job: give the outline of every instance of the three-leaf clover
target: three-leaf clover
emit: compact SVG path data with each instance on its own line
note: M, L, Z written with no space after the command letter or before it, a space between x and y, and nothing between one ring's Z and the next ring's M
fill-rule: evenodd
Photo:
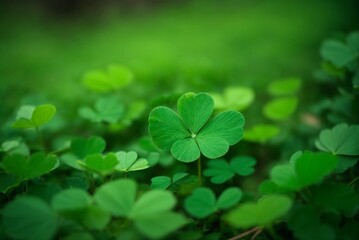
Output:
M13 123L12 127L15 128L20 128L24 129L31 128L37 128L43 125L51 120L54 116L56 112L56 107L50 104L43 104L45 105L40 105L35 107L33 106L22 106L18 112L16 121Z
M138 154L136 152L132 151L128 152L120 151L115 154L119 163L115 166L115 170L123 172L136 171L145 169L149 167L148 161L146 159L142 158L138 158Z
M170 150L173 156L180 161L185 162L192 162L199 158L201 154L208 158L214 159L223 156L229 150L229 146L233 145L239 142L243 135L243 128L245 121L243 115L239 112L231 110L223 112L211 118L214 107L214 102L211 96L205 93L187 93L180 97L177 103L179 115L168 107L160 106L152 110L149 116L149 131L155 144L163 150Z
M194 183L197 179L197 177L186 173L180 172L182 173L173 174L175 175L171 178L166 176L158 176L151 179L151 188L154 189L167 189L171 190L175 192L180 190L181 186L184 184Z
M276 195L266 195L262 197L255 203L246 203L239 206L230 212L225 216L225 220L235 227L242 228L247 228L255 226L265 227L272 223L279 218L283 216L289 211L291 207L293 202L288 196L282 195Z
M136 229L148 238L160 238L178 229L187 223L187 219L181 214L171 211L176 204L177 200L171 192L158 189L149 191L143 194L137 199L136 198L138 188L137 183L129 179L121 179L115 181L109 182L101 186L95 193L94 198L99 206L113 215L119 217L124 217L133 222Z
M248 176L254 172L254 165L256 164L256 160L249 156L241 156L233 159L228 163L225 159L216 159L208 161L208 168L204 171L204 175L211 178L211 182L216 184L220 184L225 182L233 178L237 174L241 176Z
M332 172L336 168L338 161L335 155L323 152L313 153L314 152L305 151L304 153L297 152L290 158L290 163L286 164L279 165L273 168L270 173L271 180L280 187L290 190L298 190L302 188L316 183L322 180L322 178L326 176Z
M217 200L216 197L212 190L208 188L202 187L195 189L189 197L187 197L184 203L185 209L193 216L197 218L204 218L214 213L219 210L224 210L229 208L235 205L241 200L242 196L242 192L239 188L233 187L229 188L222 192L222 193Z

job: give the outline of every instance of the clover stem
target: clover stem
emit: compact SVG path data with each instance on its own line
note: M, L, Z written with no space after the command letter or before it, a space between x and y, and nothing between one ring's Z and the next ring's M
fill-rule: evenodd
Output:
M256 227L251 229L250 229L240 234L229 239L227 240L235 240L240 239L252 233L256 233L252 236L254 236L254 239L262 230L262 229L258 227ZM252 238L253 240L253 237Z
M198 185L201 186L202 184L202 176L201 161L201 157L200 155L197 162L198 164Z
M46 153L46 146L41 134L38 127L35 127L36 134L38 135L39 142L40 144L43 148Z

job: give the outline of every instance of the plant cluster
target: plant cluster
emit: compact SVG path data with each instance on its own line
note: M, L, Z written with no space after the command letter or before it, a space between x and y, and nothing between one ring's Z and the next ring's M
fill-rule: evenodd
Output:
M249 239L350 240L359 239L359 200L358 185L359 135L358 94L359 58L359 33L354 32L341 39L324 41L321 50L324 61L321 69L317 74L319 86L326 89L320 101L309 106L299 123L295 118L302 81L296 77L276 80L269 84L265 106L255 113L264 117L258 121L238 111L247 111L255 101L255 92L250 88L242 86L228 87L221 93L188 93L159 98L154 101L159 106L146 108L143 100L126 104L115 93L133 82L133 73L121 66L111 65L104 71L92 71L84 75L83 86L101 95L92 106L77 106L78 115L85 126L94 126L101 137L94 134L61 136L61 123L54 124L58 109L52 104L20 107L10 128L25 132L28 137L4 140L1 145L0 200L1 211L0 238L34 240L65 239L104 239L191 239ZM113 133L134 131L140 125L145 125L149 135L122 140L128 144L113 142ZM164 105L172 105L173 99L177 99L177 112ZM297 143L290 147L289 141Z

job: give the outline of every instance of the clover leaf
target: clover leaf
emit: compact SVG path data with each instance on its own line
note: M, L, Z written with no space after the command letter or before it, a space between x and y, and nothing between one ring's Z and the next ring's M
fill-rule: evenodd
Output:
M232 187L227 189L221 194L217 200L212 190L208 188L201 187L194 190L190 196L185 199L184 206L187 211L193 216L197 218L204 218L214 213L219 210L224 210L229 208L233 206L239 202L242 197L242 191L238 188Z
M298 190L302 188L316 183L322 180L322 178L326 176L332 172L336 167L338 161L336 156L328 153L322 152L315 153L307 151L303 152L304 153L299 152L295 153L291 158L290 163L286 164L279 165L273 168L270 173L271 180L280 187L290 190Z
M78 161L79 165L89 170L100 174L104 176L111 174L118 162L116 155L113 153L109 153L104 156L102 154L96 153L97 154L92 154L85 157L86 158L82 161Z
M16 120L12 125L13 128L21 128L25 129L30 128L37 128L43 125L51 120L54 116L56 112L56 107L50 104L43 104L45 105L40 105L35 107L33 106L24 106L18 111Z
M268 92L273 96L279 96L295 94L300 88L302 83L300 78L296 77L291 77L289 78L281 79L273 81L269 84L268 88Z
M242 204L228 213L224 218L228 222L235 227L242 228L248 228L254 226L266 227L271 224L276 220L284 216L290 209L292 205L292 200L288 196L282 195L276 195L266 195L258 199L257 203L246 203Z
M353 125L349 126L344 123L335 126L331 129L326 129L321 131L318 139L315 144L317 148L323 151L332 153L333 154L347 155L351 156L355 156L359 155L359 125Z
M18 154L9 155L4 158L2 163L3 167L7 172L12 173L21 178L21 180L25 180L30 179L41 176L49 172L56 167L58 163L58 159L54 155L50 155L46 156L44 152L38 152L28 157Z
M71 149L74 154L79 158L81 159L87 156L88 155L98 153L102 153L106 147L106 143L104 139L100 137L94 136L87 138L74 138L71 142Z
M213 97L216 109L224 110L229 109L234 109L240 111L245 109L254 101L255 95L254 91L250 88L248 87L239 86L235 87L228 87L225 89L223 94L211 93L212 98Z
M166 176L158 176L151 179L151 188L154 189L168 189L175 192L180 190L181 186L184 184L194 183L197 179L197 177L192 175L190 175L187 173L176 173L172 178L172 179Z
M73 188L75 189L67 189L59 192L52 198L52 202L51 203L54 210L59 211L72 211L81 210L87 208L91 203L91 198L85 190L79 189Z
M263 114L268 118L272 120L284 120L286 119L295 112L296 108L297 108L298 100L296 97L279 97L272 100L265 105L263 109Z
M122 88L130 84L133 80L133 75L130 70L123 66L117 65L109 65L106 70L92 70L84 74L82 81L84 85L89 89L96 92L100 92L104 93L117 90Z
M13 201L9 203L3 208L2 213L2 217L4 228L7 234L12 239L39 240L48 240L52 239L55 234L57 230L58 225L57 221L57 217L53 210L49 207L47 203L40 199L35 197L29 196L20 196Z
M216 159L208 161L208 168L204 171L204 175L211 178L211 182L217 184L221 184L233 178L237 174L241 176L248 176L254 172L254 168L253 168L256 163L255 159L249 156L241 156L232 159L229 163L223 159Z
M183 215L171 211L177 202L173 194L170 192L158 189L149 191L143 194L136 200L137 190L137 183L129 179L122 179L110 182L109 182L101 186L95 193L94 198L98 205L110 213L114 216L124 217L133 222L137 230L147 237L153 239L163 237L172 232L178 229L187 223L186 219Z
M136 171L145 169L149 167L148 161L146 159L142 158L138 158L138 156L136 152L132 151L128 152L120 151L115 154L117 158L118 162L119 163L115 166L115 170L123 172Z
M79 115L85 119L87 119L93 122L99 122L116 123L124 114L124 107L122 103L118 101L118 99L112 96L108 97L105 97L101 98L96 101L94 109L93 109L89 107L83 107L79 109Z
M243 138L247 141L254 142L264 143L278 135L280 133L280 129L276 125L270 124L258 124L248 129L247 129L245 133Z
M157 107L150 112L149 119L149 131L155 144L163 150L170 150L173 156L178 160L184 162L192 162L199 158L201 154L208 158L214 159L222 156L227 153L229 146L233 145L239 142L243 135L243 128L245 121L243 115L239 112L230 110L221 113L212 118L211 117L214 107L214 103L212 97L205 93L187 93L180 97L177 103L179 115L169 108L162 106Z

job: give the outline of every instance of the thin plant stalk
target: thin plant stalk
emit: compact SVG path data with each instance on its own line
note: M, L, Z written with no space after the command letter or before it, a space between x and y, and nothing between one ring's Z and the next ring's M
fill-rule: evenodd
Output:
M200 155L197 161L198 167L198 185L201 186L202 184L202 176L201 161L201 157Z

